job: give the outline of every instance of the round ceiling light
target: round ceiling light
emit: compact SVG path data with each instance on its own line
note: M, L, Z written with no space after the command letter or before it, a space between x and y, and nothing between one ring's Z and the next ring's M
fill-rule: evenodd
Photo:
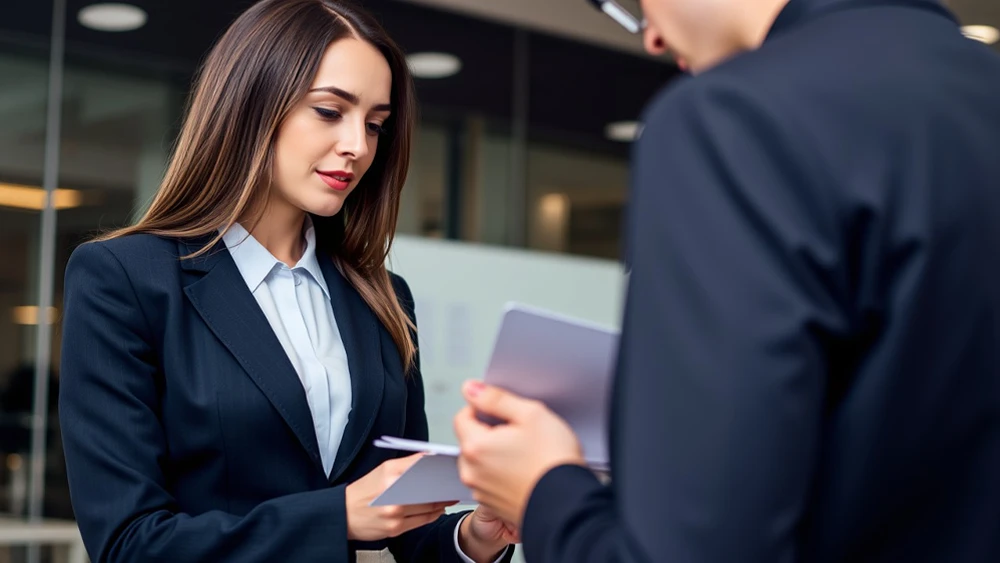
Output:
M605 136L611 140L622 142L630 142L636 140L642 132L642 125L636 121L621 121L608 124L605 128Z
M415 53L407 56L407 61L410 69L414 76L418 78L435 79L444 78L457 74L461 69L462 65L460 59L454 55L448 53L434 52L425 52L421 53Z
M985 25L968 25L961 28L963 34L968 38L990 45L1000 41L1000 31L996 27Z
M118 32L131 31L143 27L147 20L147 13L139 7L130 4L120 3L97 3L82 8L78 14L78 20L80 24L91 29L108 32Z

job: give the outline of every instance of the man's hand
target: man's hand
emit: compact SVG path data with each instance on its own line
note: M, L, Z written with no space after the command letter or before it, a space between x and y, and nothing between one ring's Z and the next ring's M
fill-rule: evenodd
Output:
M568 424L539 402L525 399L479 382L469 382L463 388L463 393L469 404L456 415L454 423L461 450L459 461L459 473L464 484L472 489L475 500L489 508L501 519L519 529L529 497L537 482L551 469L566 464L585 465L578 439ZM495 427L484 424L476 418L476 411L507 422Z

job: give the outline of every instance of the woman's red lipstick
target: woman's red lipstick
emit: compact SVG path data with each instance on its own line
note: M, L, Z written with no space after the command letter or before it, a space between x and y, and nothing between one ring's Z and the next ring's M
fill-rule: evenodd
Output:
M347 189L354 178L354 174L344 171L317 171L317 173L324 182L333 189L339 191L343 191Z

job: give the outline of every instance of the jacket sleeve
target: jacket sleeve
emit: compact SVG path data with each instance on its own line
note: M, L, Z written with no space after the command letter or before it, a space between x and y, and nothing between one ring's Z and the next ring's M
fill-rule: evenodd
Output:
M796 528L801 522L817 456L826 377L827 343L845 330L838 292L840 258L836 224L817 178L824 177L822 163L808 152L808 137L792 131L793 125L774 118L755 97L706 76L680 85L652 106L636 150L627 242L630 272L616 382L612 446L613 484L606 488L582 468L558 467L540 480L529 501L523 535L527 560L554 563L669 561L698 563L795 561Z
M443 516L433 523L411 531L390 541L390 549L397 561L438 561L442 563L464 563L456 550L454 537L455 529L467 511ZM425 393L420 370L419 349L407 378L407 396L405 438L415 440L426 441L430 438L425 408ZM394 289L401 305L416 327L415 305L412 293L408 285L402 277L391 273ZM508 549L501 561L509 562L513 554L513 549ZM415 330L411 335L416 343L417 336Z
M60 415L71 496L77 521L92 561L99 562L239 561L248 563L281 561L314 562L348 562L344 487L291 495L266 501L244 516L215 511L194 516L181 512L169 489L168 478L163 469L168 450L159 412L162 383L157 352L138 296L122 263L104 243L88 243L78 248L71 257L66 273L61 372Z

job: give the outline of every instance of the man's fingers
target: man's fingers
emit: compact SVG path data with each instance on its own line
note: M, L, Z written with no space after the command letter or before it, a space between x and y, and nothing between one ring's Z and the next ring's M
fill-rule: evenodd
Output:
M466 487L475 488L475 482L472 477L472 472L468 461L464 456L460 456L458 460L458 468L460 480Z
M463 387L463 395L472 407L479 412L502 420L515 422L521 420L533 410L541 406L536 401L528 400L498 388L486 385L477 381L468 381Z
M477 419L473 408L467 406L462 408L453 420L454 429L459 442L460 447L463 447L466 442L477 437L480 433L489 428Z

